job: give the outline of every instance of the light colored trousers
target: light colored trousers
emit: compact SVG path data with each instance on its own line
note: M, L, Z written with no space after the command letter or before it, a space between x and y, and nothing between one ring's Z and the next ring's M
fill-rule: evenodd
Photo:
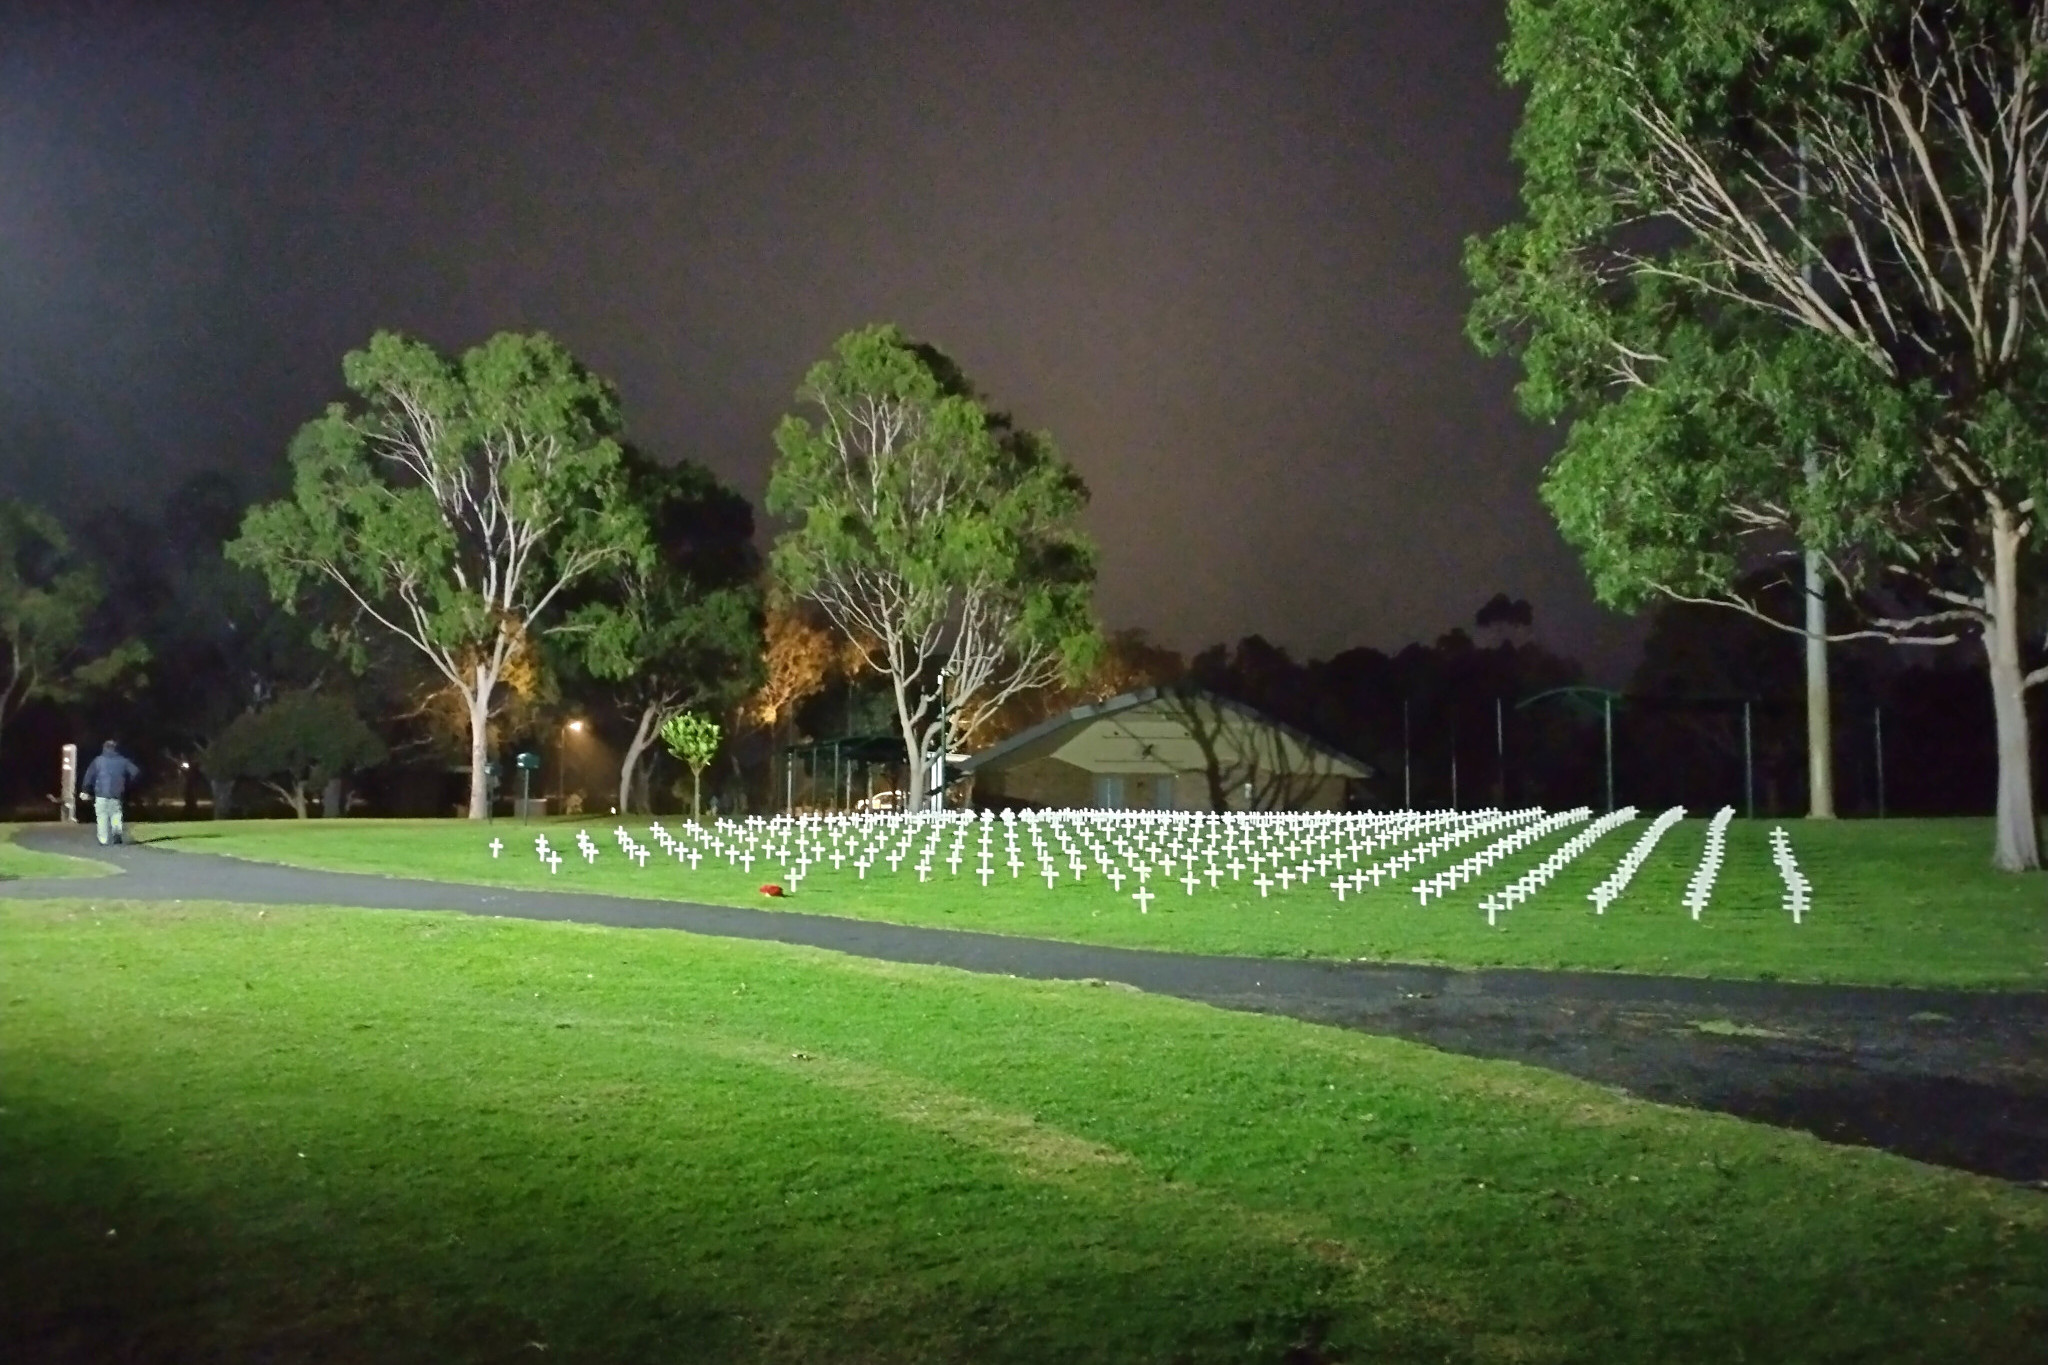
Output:
M97 838L100 845L125 841L122 800L95 796L94 803L97 827Z

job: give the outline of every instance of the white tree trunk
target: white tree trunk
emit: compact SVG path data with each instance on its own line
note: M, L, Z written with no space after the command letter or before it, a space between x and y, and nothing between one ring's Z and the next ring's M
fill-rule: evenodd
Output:
M660 717L660 708L650 704L644 707L638 719L633 736L624 754L618 788L618 810L622 816L633 809L634 782L640 762L653 742Z
M491 697L495 682L485 667L479 666L476 671L474 688L465 697L470 709L470 762L471 778L468 817L473 820L485 820L489 815L488 777L489 743L488 723Z
M2032 871L2041 868L2038 826L2032 787L2031 748L2020 640L2018 556L2022 534L2011 511L1997 506L1992 513L1993 575L1988 596L1991 618L1983 633L1994 706L1998 762L1994 866L2003 871Z
M921 811L925 808L929 789L923 739L919 726L905 719L902 726L907 758L906 799L901 809L905 811Z

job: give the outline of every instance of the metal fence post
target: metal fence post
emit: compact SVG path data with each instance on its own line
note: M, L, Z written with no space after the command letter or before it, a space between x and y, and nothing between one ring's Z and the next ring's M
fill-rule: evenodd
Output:
M1751 710L1753 704L1746 699L1743 704L1743 733L1744 783L1746 818L1755 819L1755 800Z

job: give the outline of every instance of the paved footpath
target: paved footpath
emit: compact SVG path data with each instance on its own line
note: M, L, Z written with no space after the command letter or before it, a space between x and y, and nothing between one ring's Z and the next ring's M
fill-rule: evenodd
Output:
M1929 991L1670 978L1604 973L1453 969L1164 953L766 910L571 893L541 892L298 869L144 845L99 849L87 830L50 827L18 834L27 848L101 859L121 869L117 878L0 881L1 897L216 901L428 910L686 932L811 946L878 959L1040 979L1097 979L1214 1005L1405 1037L1469 1055L1516 1060L1560 1070L1657 1100L1723 1111L2048 1188L2048 993ZM1740 1031L1703 1032L1695 1025L1708 1021Z

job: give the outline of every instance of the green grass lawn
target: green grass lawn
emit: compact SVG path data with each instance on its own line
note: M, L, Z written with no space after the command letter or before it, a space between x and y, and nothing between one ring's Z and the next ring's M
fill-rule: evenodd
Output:
M1786 1132L1640 1102L1558 1075L1351 1033L1076 983L1034 983L690 936L430 914L74 901L0 904L0 1352L8 1360L643 1361L2023 1361L2048 1337L2048 1196Z
M18 824L0 823L0 881L27 878L92 877L110 874L115 870L105 863L25 849L13 842L15 832L25 827Z
M1990 826L1983 820L1787 821L1797 859L1814 884L1814 909L1797 928L1781 908L1782 886L1767 847L1770 822L1735 822L1714 899L1698 923L1679 902L1705 841L1706 820L1687 819L1667 834L1620 900L1596 917L1585 893L1617 864L1649 820L1638 819L1606 835L1536 897L1488 928L1478 900L1570 836L1568 830L1526 849L1487 877L1423 908L1405 888L1412 876L1339 902L1324 885L1261 896L1247 882L1195 893L1165 882L1147 914L1097 875L1047 888L1029 873L1013 882L1006 868L984 889L965 863L956 877L940 864L922 885L907 862L893 875L880 863L862 881L852 868L816 863L793 897L772 901L757 890L783 871L757 862L750 872L709 860L696 870L657 858L640 870L614 851L607 820L541 825L559 845L585 826L605 849L594 866L572 858L552 875L531 853L535 827L503 822L487 829L459 821L282 821L160 826L144 833L174 836L161 847L216 852L307 867L774 908L1132 947L1257 956L1293 956L1932 986L2048 988L2048 877L1999 874L1989 868ZM485 846L495 836L508 845L496 860Z

